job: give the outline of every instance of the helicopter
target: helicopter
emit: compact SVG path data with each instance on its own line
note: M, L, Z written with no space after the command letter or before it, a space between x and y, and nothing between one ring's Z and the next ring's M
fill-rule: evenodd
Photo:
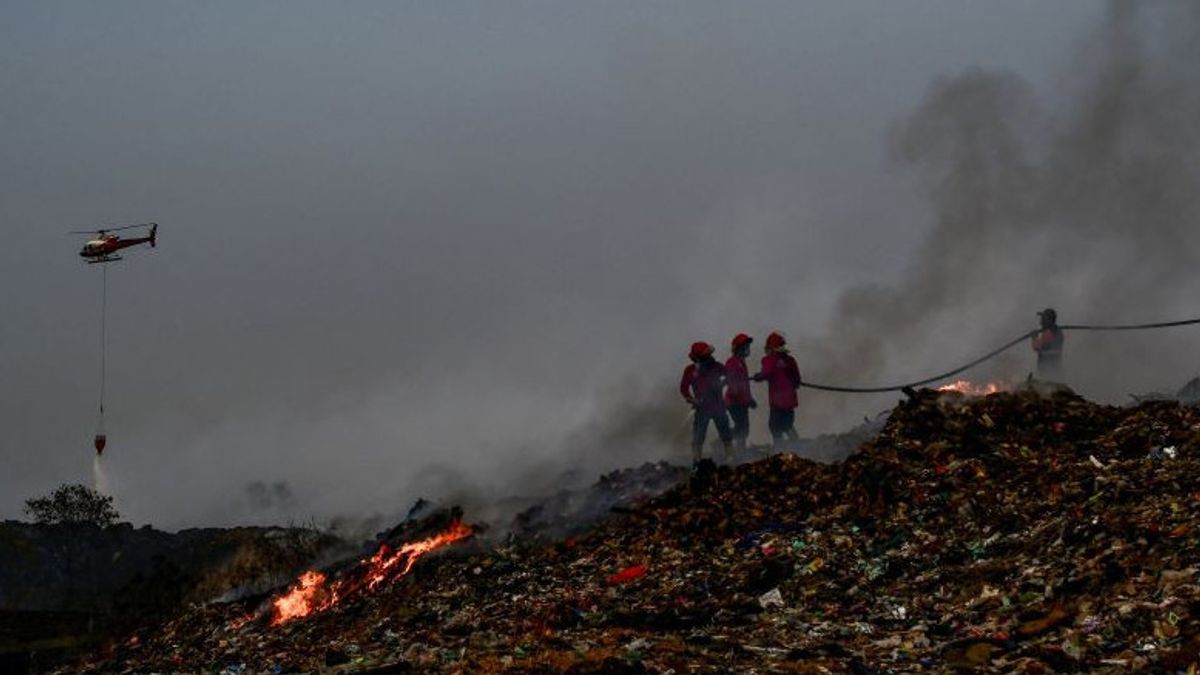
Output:
M152 248L156 246L157 223L141 224L84 231L75 231L70 234L96 234L98 238L87 241L78 254L90 264L111 262L121 260L121 256L115 254L122 249L148 242ZM122 238L112 232L134 228L143 228L150 227L148 236L140 237Z
M116 253L123 249L149 242L151 247L155 247L157 239L157 223L140 224L72 232L70 234L95 234L96 238L86 242L78 254L90 264L114 262L123 259ZM107 444L104 422L105 410L106 346L107 278L108 266L102 269L100 326L101 330L99 418L93 444L99 459ZM134 228L149 228L147 236L123 238L113 232L126 230Z

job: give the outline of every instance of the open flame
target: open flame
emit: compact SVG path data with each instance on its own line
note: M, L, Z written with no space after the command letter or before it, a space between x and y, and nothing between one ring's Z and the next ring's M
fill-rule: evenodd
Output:
M407 543L394 550L384 543L370 558L361 561L357 567L331 582L324 573L311 570L302 574L290 590L272 600L272 614L271 625L279 625L295 619L326 611L345 598L360 592L373 592L384 583L407 575L419 559L426 554L470 536L474 530L469 526L455 520L446 531L422 540Z
M310 570L302 574L299 578L296 586L288 593L274 600L273 604L276 612L273 624L282 623L300 617L306 616L322 605L325 599L321 596L325 594L326 575L320 572Z
M946 392L955 392L960 393L966 396L977 397L1008 391L1010 388L1006 383L998 381L980 384L975 383L969 380L956 380L954 382L938 387L937 391Z

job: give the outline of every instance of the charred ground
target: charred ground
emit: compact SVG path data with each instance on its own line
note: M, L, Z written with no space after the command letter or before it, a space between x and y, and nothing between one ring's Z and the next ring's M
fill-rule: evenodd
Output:
M1187 668L1200 654L1200 599L1194 565L1200 539L1200 409L1171 402L1150 402L1127 408L1096 405L1065 391L1045 395L1029 390L972 399L926 391L896 407L882 431L846 461L823 465L788 454L734 467L709 468L696 478L601 521L577 537L547 543L518 538L494 547L469 542L429 556L407 577L315 616L278 626L240 619L260 609L264 599L194 606L70 667L71 672L205 671L295 672L332 668L363 672L644 672L741 671L777 672L934 670L960 666L1036 672Z

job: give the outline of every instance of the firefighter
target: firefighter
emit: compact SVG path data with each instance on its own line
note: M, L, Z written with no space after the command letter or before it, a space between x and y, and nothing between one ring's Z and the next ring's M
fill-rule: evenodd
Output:
M735 449L742 450L746 449L749 432L749 410L758 407L751 392L749 375L746 360L750 353L750 349L753 338L741 332L731 340L731 355L725 363L726 375L726 385L725 402L732 425L732 435Z
M725 367L713 358L714 348L706 342L696 342L691 347L688 358L693 362L684 370L680 384L680 394L694 408L692 446L693 470L699 467L704 443L710 421L714 424L723 446L726 460L730 457L732 438L723 395L726 375Z
M1060 381L1062 377L1062 358L1064 338L1063 331L1057 326L1057 315L1055 310L1050 307L1038 313L1040 320L1040 329L1032 336L1032 348L1037 354L1037 372L1039 380Z
M794 424L798 398L797 391L801 383L801 378L796 361L788 352L784 336L778 332L773 332L767 337L764 347L766 353L762 359L760 372L753 377L754 381L767 381L768 387L770 412L769 417L769 426L776 449L795 443L799 440Z

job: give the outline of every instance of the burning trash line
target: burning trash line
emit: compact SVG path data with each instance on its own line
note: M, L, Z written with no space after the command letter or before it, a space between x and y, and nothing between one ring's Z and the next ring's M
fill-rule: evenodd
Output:
M956 392L971 397L981 397L1008 391L1011 389L1006 383L997 381L982 384L978 384L969 380L962 379L937 387L938 392Z
M385 543L369 558L362 560L358 566L340 578L331 581L326 574L313 570L305 571L287 592L274 598L270 603L271 625L275 626L330 609L346 598L364 592L374 592L380 585L407 575L419 559L428 553L473 535L474 529L456 520L443 532L425 539L407 543L394 550Z

